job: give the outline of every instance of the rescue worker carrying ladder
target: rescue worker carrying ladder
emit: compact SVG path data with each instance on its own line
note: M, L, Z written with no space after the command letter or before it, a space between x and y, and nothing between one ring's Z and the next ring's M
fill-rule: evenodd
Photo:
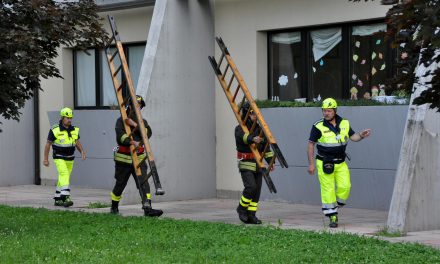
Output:
M265 143L265 138L259 137L261 129L257 122L252 134L245 133L239 124L235 129L235 135L237 154L238 164L244 186L244 188L237 210L238 216L241 221L247 224L261 224L262 222L256 217L256 213L260 196L262 184L262 173L255 160L255 158L250 148L251 144ZM257 118L256 114L250 109L250 114L246 124L246 125L250 131L253 123ZM250 107L249 103L246 100L241 110L243 120ZM270 158L274 156L273 152L269 151L265 155L266 162L270 162ZM257 146L261 152L264 147L264 144L261 144Z
M138 144L142 139L138 129L133 135L134 141L130 141L129 137L125 132L122 117L119 117L116 122L115 130L118 147L114 154L115 166L115 176L116 182L111 195L112 204L110 213L117 214L119 213L118 205L121 199L123 190L124 190L131 175L133 175L137 187L141 195L146 198L142 207L145 216L161 216L164 212L161 210L152 209L151 204L151 198L150 187L148 181L149 176L147 174L147 165L144 161L140 166L142 175L141 177L136 176L132 163L132 158L130 152L130 145L134 145L137 149L137 153L140 160L143 160L146 154L144 148ZM133 121L134 115L134 111L131 111L131 103L127 101L127 112L128 118L126 122L131 128L132 132L137 125L137 123ZM148 138L152 136L152 131L147 121L143 119ZM138 104L141 109L145 106L145 102L141 96L137 95L136 98Z
M309 162L308 173L313 176L315 172L314 155L314 146L317 144L316 166L321 190L322 210L325 216L329 217L330 220L329 227L334 228L338 227L338 208L345 205L350 193L351 184L350 181L350 173L347 165L345 161L346 155L346 147L349 139L355 142L357 142L370 135L372 129L365 129L359 133L355 133L350 126L349 121L336 114L337 102L332 98L328 98L323 101L322 105L323 119L316 121L311 130L308 146L308 160Z

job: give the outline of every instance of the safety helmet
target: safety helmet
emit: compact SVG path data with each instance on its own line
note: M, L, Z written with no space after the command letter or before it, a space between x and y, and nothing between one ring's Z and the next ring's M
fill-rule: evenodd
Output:
M71 109L67 107L64 108L60 110L60 114L61 118L65 117L69 118L73 118L73 113L72 109Z
M144 100L143 100L142 96L138 95L136 95L136 100L140 106L141 110L146 105ZM127 107L130 106L131 106L131 97L127 102Z
M337 107L337 103L335 99L331 98L327 98L323 101L322 105L322 109L327 109L331 108L336 109Z

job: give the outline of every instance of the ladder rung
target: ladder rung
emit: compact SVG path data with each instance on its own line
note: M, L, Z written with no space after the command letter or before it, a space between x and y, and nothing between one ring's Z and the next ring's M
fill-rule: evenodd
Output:
M126 106L126 104L128 101L129 99L130 101L130 96L127 96L123 101L121 104L122 107Z
M245 124L247 120L248 119L250 114L251 108L249 108L247 112L243 121L244 121Z
M116 77L119 72L122 68L122 63L113 74L113 77Z
M269 146L269 145L268 141L265 146L263 152L262 150L261 161L262 161L267 150Z
M148 157L147 156L146 154L145 156L137 166L137 168L141 168L139 167L143 164L141 163L144 163Z
M118 53L118 50L116 49L115 53L113 53L109 60L109 62L112 62Z
M233 81L235 76L234 75L233 73L232 75L228 85L227 90L229 90Z
M234 94L232 101L235 101L236 97L238 93L240 86L238 86Z
M112 43L114 39L114 36L112 36L109 40L105 46L106 50L107 48L108 47L112 44Z
M124 79L123 81L117 89L117 93L118 92L122 89L125 84L126 80Z
M226 55L222 54L219 60L218 67L220 67L222 63L225 56Z
M135 127L128 136L130 139L134 133L135 133L138 128L139 127Z
M244 104L245 100L245 95L244 95L241 101L240 105L238 109L238 112L240 112Z
M250 134L252 134L256 126L257 122L257 121L256 119L253 123L253 124L250 130L249 131Z
M222 79L224 79L229 68L229 64L227 64L227 65L222 76Z

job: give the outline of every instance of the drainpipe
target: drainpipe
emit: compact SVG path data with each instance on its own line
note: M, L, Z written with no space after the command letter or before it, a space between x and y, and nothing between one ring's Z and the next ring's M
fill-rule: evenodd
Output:
M34 90L34 102L33 106L34 110L34 167L35 171L34 178L34 184L37 185L41 185L40 164L40 153L39 130L40 126L39 113L39 89L37 88L35 89Z

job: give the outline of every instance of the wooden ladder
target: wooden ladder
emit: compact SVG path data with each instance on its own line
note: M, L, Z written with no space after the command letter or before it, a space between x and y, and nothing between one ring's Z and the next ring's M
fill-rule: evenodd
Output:
M221 38L216 37L216 41L222 53L218 62L217 62L213 56L209 56L209 59L216 75L238 122L244 132L252 134L256 128L257 122L261 128L259 136L266 139L265 141L263 150L259 152L259 145L254 143L250 145L251 150L255 157L258 167L262 170L264 178L270 192L275 193L277 192L269 174L277 158L281 166L287 168L288 165L279 148L276 141L255 102L234 62L231 57L229 51ZM257 118L253 123L250 129L246 126L251 110L256 114ZM271 147L274 154L267 166L263 161L266 153L270 151ZM240 113L241 109L245 102L246 101L251 105L244 118ZM221 66L223 62L225 62L225 66ZM237 98L241 98L242 99L237 101Z
M136 174L139 178L141 175L141 164L148 162L148 168L147 177L152 176L156 191L156 195L164 195L165 193L161 185L153 155L144 124L142 115L138 104L133 104L137 101L134 87L119 33L116 26L115 19L109 15L108 17L112 33L112 36L108 44L105 49L106 56L108 63L114 88L115 90L119 108L126 133L132 141L135 131L139 130L142 140L139 145L144 146L146 156L141 160L139 160L136 147L130 144L130 150L132 159L132 163ZM125 122L128 118L126 109L129 104L135 112L137 127L132 130ZM124 83L127 87L128 94L124 99L123 92ZM120 71L126 79L122 83L122 74L121 77L121 81L117 78ZM116 68L114 60L119 57L120 65ZM115 51L112 53L110 45L115 45ZM144 202L145 197L141 192L141 196ZM139 190L141 189L139 185Z

